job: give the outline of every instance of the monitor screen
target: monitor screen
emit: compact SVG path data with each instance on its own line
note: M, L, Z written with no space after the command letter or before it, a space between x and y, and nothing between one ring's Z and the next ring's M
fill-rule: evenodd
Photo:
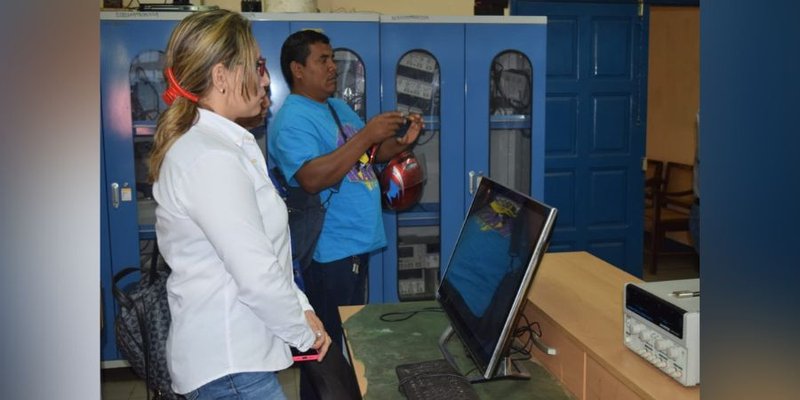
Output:
M556 214L555 209L487 178L482 178L466 216L447 268L437 291L437 298L451 323L451 327L463 343L485 379L494 377L498 365L507 355L513 337L514 325L525 299L534 274L545 251Z

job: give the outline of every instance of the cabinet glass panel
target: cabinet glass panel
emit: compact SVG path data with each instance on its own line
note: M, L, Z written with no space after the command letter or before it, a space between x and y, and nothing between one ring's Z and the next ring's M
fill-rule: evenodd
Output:
M522 193L530 193L531 169L531 114L532 70L530 60L523 54L516 51L505 51L494 58L489 73L490 140L489 177Z
M153 143L153 137L158 116L167 108L161 96L166 88L163 72L165 61L165 55L163 51L151 50L140 53L132 59L129 74L131 98L131 113L133 132L134 160L134 166L136 182L135 190L138 212L138 220L143 229L150 230L155 222L155 202L152 197L152 185L148 182L149 158Z
M398 111L421 114L425 122L424 128L412 149L423 169L426 178L420 203L408 210L397 213L398 223L398 296L401 301L433 299L438 285L440 258L440 186L439 182L440 158L439 122L440 118L440 67L435 57L427 51L413 50L403 55L397 64L395 85Z
M337 79L337 90L334 96L348 103L364 122L366 121L365 76L365 69L364 64L360 57L352 51L347 49L335 49L334 54L338 74Z

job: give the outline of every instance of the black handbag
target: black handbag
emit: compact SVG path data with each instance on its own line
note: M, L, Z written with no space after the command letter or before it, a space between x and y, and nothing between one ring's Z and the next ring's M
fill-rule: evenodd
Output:
M322 202L319 194L310 194L300 187L289 186L277 166L271 171L281 186L288 212L292 248L293 264L301 270L305 270L311 264L316 244L320 236L325 217L326 209ZM326 201L330 199L330 194Z
M185 398L172 391L171 380L167 366L165 346L171 321L166 289L166 281L171 271L166 264L158 262L159 253L155 245L149 268L126 268L114 275L113 280L112 292L119 305L119 310L115 319L116 342L121 353L129 363L135 374L144 380L148 389L154 393L154 400L176 400ZM120 287L120 283L125 277L137 272L142 272L139 281L124 288Z

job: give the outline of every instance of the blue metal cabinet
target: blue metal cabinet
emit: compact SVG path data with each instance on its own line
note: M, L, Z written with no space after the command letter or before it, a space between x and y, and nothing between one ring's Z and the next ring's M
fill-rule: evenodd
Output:
M527 193L540 200L544 198L545 91L546 83L546 17L510 17L500 18L488 17L466 26L466 151L465 169L469 172L488 176L521 192ZM472 199L470 191L466 204Z
M405 212L384 212L384 221L389 244L383 254L385 268L378 282L370 287L371 301L395 302L401 299L413 299L429 295L436 281L438 262L429 258L436 253L443 262L454 244L459 222L463 217L463 205L464 115L464 23L442 23L435 19L391 17L381 17L381 74L383 93L382 110L389 111L398 109L422 113L426 123L415 150L418 156L424 155L427 180L420 206ZM398 257L398 251L414 253L406 257ZM401 274L414 275L399 278ZM411 231L404 235L401 230Z
M506 141L506 150L515 153L518 143L525 143L527 159L514 159L518 163L505 172L516 174L521 170L527 170L521 190L542 198L544 185L544 93L546 30L545 18L383 16L381 20L381 78L383 94L383 111L394 110L421 112L426 120L425 131L414 150L426 169L427 180L421 204L408 211L383 213L389 244L383 253L384 266L383 275L370 288L370 300L389 302L433 298L439 278L447 264L460 229L465 211L471 199L470 188L479 174L495 176L490 167L493 138L508 134L513 139ZM526 105L517 115L492 111L492 93L497 93L493 80L492 67L505 63L497 61L507 53L528 63L528 70L515 69L518 75L506 74L503 83L517 100L527 96ZM495 158L508 159L508 155L496 154ZM521 137L526 140L514 142Z

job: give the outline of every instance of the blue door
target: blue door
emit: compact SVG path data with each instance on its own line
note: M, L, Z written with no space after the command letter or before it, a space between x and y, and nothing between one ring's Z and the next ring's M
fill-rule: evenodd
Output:
M636 276L642 276L643 213L642 192L643 184L642 161L644 154L646 112L648 9L633 1L625 3L547 2L520 0L511 2L511 13L517 15L543 15L548 17L547 39L546 154L545 201L560 210L550 249L554 251L585 250Z
M399 300L432 299L437 285L440 266L446 266L457 236L464 213L463 196L466 181L463 174L464 151L464 23L447 23L433 18L382 17L380 41L381 61L382 111L398 110L421 113L425 120L425 126L414 150L425 171L427 178L419 205L409 210L398 212L384 211L384 221L389 245L383 253L383 271L370 270L370 302L395 302Z

